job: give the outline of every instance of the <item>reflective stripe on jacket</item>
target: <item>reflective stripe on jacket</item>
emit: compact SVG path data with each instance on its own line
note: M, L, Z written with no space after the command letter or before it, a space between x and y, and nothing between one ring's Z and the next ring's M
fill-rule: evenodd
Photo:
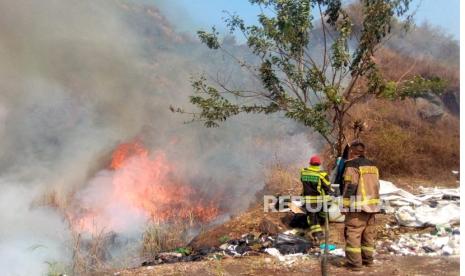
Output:
M362 211L370 213L374 213L379 212L380 208L379 203L380 203L379 194L379 172L377 167L369 160L363 157L359 157L346 162L346 166L343 177L344 181L343 207L352 209L348 211Z
M310 166L301 170L301 180L304 189L303 194L305 198L306 203L313 203L326 202L330 200L331 196L334 192L333 188L332 188L328 178L328 174L325 172L320 170L320 166Z

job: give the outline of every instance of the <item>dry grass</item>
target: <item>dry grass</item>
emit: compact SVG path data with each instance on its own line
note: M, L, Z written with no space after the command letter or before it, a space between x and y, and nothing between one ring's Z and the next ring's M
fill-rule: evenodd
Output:
M387 80L403 81L417 74L427 78L437 76L447 81L447 86L442 99L449 111L440 118L426 120L420 117L421 103L410 99L403 101L390 101L379 99L371 99L354 107L349 113L350 117L345 122L348 128L355 120L360 120L368 124L368 129L360 136L368 145L368 157L375 160L380 169L382 177L390 179L408 177L443 184L455 183L456 178L450 171L459 169L459 118L453 114L458 114L458 97L460 82L458 68L444 64L430 58L414 58L403 56L388 49L381 49L377 53L375 59ZM330 157L329 147L324 150L326 167L332 167L334 159ZM427 107L430 103L424 101L422 105ZM354 137L348 136L346 140L350 141ZM359 89L364 89L361 83Z
M414 58L402 55L385 48L380 50L376 55L376 60L386 79L397 81L403 81L415 75L419 75L426 78L439 77L447 82L447 86L441 98L448 109L457 116L459 112L459 103L460 79L459 68L452 64L446 64L439 60L435 60L426 57L422 58Z
M72 250L73 252L71 270L74 275L99 275L103 271L107 271L115 265L110 252L115 246L119 246L116 240L117 234L110 232L101 232L89 236L76 233L73 236L73 245ZM190 230L196 225L193 223L179 222L168 224L152 223L148 225L142 236L142 243L140 251L140 256L130 256L137 259L141 257L144 259L152 257L161 252L171 251L179 247L186 246L190 240Z
M399 177L406 176L422 178L431 180L450 181L455 179L450 170L459 168L459 119L447 114L436 121L432 122L425 121L419 116L417 107L412 99L401 102L391 102L383 100L374 100L369 103L358 106L351 114L353 118L362 119L368 124L368 129L360 136L367 144L369 157L375 160L382 173L382 177Z
M109 268L107 264L108 258L108 246L113 237L111 233L106 233L102 231L87 238L84 238L80 233L73 233L73 242L72 271L74 275L89 275Z
M265 186L261 191L257 193L257 197L259 200L263 200L263 195L290 194L296 195L300 194L300 190L301 186L299 178L300 168L295 166L286 166L279 163L273 165L265 171L267 172Z
M148 225L143 235L142 255L148 257L153 257L157 254L161 252L172 250L176 248L186 246L190 240L189 231L195 226L192 221L189 223L178 222L171 224L163 224L153 223Z
M240 238L243 234L248 233L258 234L263 233L261 224L264 220L268 221L282 231L286 230L286 226L283 222L283 218L287 214L272 212L264 213L264 195L299 195L302 189L302 185L299 180L299 171L298 167L286 166L278 163L267 169L268 174L266 176L265 185L261 191L257 192L256 199L247 210L233 217L223 224L209 229L195 237L195 239L189 244L195 249L206 247L219 246L222 244L222 238L226 236L232 239Z
M427 77L437 76L443 79L448 80L449 88L458 90L460 81L459 70L453 65L440 63L436 60L429 58L414 58L399 54L388 49L384 48L378 51L376 55L376 60L387 79L397 80L403 77L403 79L416 75L420 75Z

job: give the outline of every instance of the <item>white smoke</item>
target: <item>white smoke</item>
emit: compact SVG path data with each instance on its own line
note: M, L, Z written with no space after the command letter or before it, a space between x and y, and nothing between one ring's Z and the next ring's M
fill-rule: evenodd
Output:
M172 33L156 13L114 1L68 0L24 0L12 1L0 0L0 144L0 224L0 269L2 275L37 275L45 273L52 262L68 262L71 256L69 243L71 239L67 223L59 209L69 207L74 195L81 196L78 201L90 208L100 204L106 193L104 168L108 161L109 153L120 143L140 136L151 150L163 149L175 164L179 173L188 176L198 189L214 190L218 187L227 187L231 213L243 210L263 185L266 166L277 157L282 161L304 163L313 149L305 134L293 124L279 118L268 120L263 117L242 116L228 122L218 129L206 129L200 124L182 124L188 118L169 112L168 105L187 106L188 97L192 92L189 81L190 74L203 70L213 72L228 63L220 58L218 64L208 64L212 55L194 42ZM111 214L122 215L121 209L113 208ZM145 10L147 14L130 15ZM138 227L144 222L130 223ZM43 202L61 207L53 208Z
M48 267L46 261L53 262L68 262L70 257L69 251L66 245L69 239L69 233L61 218L57 216L55 211L51 207L45 208L31 208L30 203L39 195L37 189L33 187L9 180L2 179L1 186L2 192L0 195L0 206L1 210L0 217L2 225L0 229L0 267L2 275L38 275Z

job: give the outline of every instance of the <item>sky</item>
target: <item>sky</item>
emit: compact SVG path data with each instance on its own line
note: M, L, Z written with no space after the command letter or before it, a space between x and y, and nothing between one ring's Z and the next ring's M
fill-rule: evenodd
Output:
M158 6L172 23L181 31L191 32L200 29L208 29L213 25L217 26L220 31L224 25L222 19L225 15L222 11L236 12L248 23L256 23L256 16L259 11L256 7L250 5L248 0L151 0L144 0L147 2L153 3ZM413 0L411 5L412 9L418 7L415 17L416 23L420 24L426 21L434 25L439 27L458 40L460 37L460 13L459 9L460 5L460 0Z

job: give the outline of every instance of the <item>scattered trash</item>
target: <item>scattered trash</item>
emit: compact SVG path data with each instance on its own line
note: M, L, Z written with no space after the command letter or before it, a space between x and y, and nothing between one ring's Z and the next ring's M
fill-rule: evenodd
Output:
M293 235L298 236L296 235L302 236L306 233L305 232L303 229L299 228L294 228L296 229L292 229L284 231L283 234L288 235Z
M396 255L411 256L456 256L460 255L460 238L456 231L458 229L453 229L448 225L443 226L438 226L433 233L413 234L407 234L403 235L396 241L382 241L378 242L378 253L388 253Z
M328 244L328 250L331 251L332 251L336 249L336 245L330 244ZM321 247L319 248L324 250L325 248L325 244L321 244L320 246Z
M421 256L458 256L460 252L460 231L458 227L454 227L450 225L460 221L460 188L454 189L429 188L419 187L419 194L415 195L397 187L391 182L380 180L380 194L385 212L394 214L398 225L385 224L384 231L388 240L378 241L377 254L383 254ZM188 247L180 247L171 252L163 252L142 263L142 266L150 266L167 263L197 261L205 259L219 260L225 258L255 255L266 253L275 257L286 265L290 265L301 259L310 258L311 255L318 256L324 252L325 244L315 247L311 241L304 237L305 231L301 230L308 228L307 218L305 214L294 213L289 223L294 229L283 232L273 222L263 219L260 224L261 233L247 233L237 239L233 239L226 235L219 238L221 245L216 247L194 250ZM430 233L400 234L400 226L416 227L435 226L435 230ZM344 217L340 212L337 204L333 204L329 210L330 222L344 222ZM343 248L338 248L333 244L328 244L329 255L342 257L346 254ZM271 258L265 258L266 262L272 262Z
M301 210L305 209L304 202L300 201L292 201L290 206L295 206L289 209L294 215L294 216L289 224L290 227L297 228L305 228L309 227L307 220L307 215ZM344 222L345 216L341 214L339 207L342 199L341 197L334 197L332 203L328 207L328 214L330 222Z
M269 241L267 244L271 245L272 241L266 234L261 237L255 237L255 234L245 234L239 239L230 239L225 243L218 248L223 251L224 254L235 257L249 255L253 252L258 252L263 248L262 243Z
M418 227L431 226L440 225L448 223L456 223L460 221L460 206L453 204L444 205L435 207L431 207L427 205L423 205L418 207L406 206L401 207L396 211L395 216L399 224L403 226Z
M384 202L388 202L390 206L404 206L413 204L414 205L420 205L423 203L412 194L404 190L399 188L392 183L388 181L380 180L380 197Z
M396 240L380 241L378 244L378 252L399 255L422 256L452 256L460 254L459 242L460 238L460 232L458 228L453 228L449 225L460 222L460 189L432 188L418 187L419 194L415 195L397 187L391 182L380 180L380 195L387 213L394 213L396 219L399 226L386 225L385 229L392 232L400 226L417 227L436 226L435 230L431 233L413 234L403 234Z
M302 228L304 229L309 227L307 216L306 214L296 213L292 215L292 217L289 223L288 223L290 227L295 228Z
M284 262L287 265L291 265L300 259L305 259L309 258L309 255L308 254L298 253L285 255L281 254L279 250L275 248L269 248L265 249L265 252L277 258L280 262Z
M232 239L228 238L222 245L217 248L207 248L194 251L189 248L178 248L173 252L166 252L160 253L148 260L142 262L142 266L151 266L166 263L196 261L206 259L210 259L219 260L228 257L235 257L255 255L267 253L276 257L281 261L287 264L291 264L300 258L309 256L308 253L312 246L312 242L305 238L298 235L299 230L292 230L285 233L280 233L276 235L259 234L255 235L251 233L245 234L238 239Z
M460 192L459 188L453 189L419 187L420 194L414 195L404 190L397 187L391 182L380 180L380 198L382 199L384 206L385 213L394 213L399 225L413 227L419 227L440 225L448 223L454 223L459 222L460 216Z
M422 195L423 193L424 197L434 197L438 199L445 199L445 198L449 200L459 200L460 198L460 192L459 188L453 189L440 188L434 187L435 188L428 187L424 187L420 186L419 189Z
M328 254L341 257L345 257L345 250L342 248L337 248L328 252L330 253Z
M394 194L400 190L400 189L391 182L383 180L379 180L380 186L380 190L379 192L380 196L391 194Z
M312 246L312 242L307 239L306 238L295 235L287 234L281 233L283 234L278 234L273 246L278 249L281 254L285 254L306 253Z
M299 230L291 230L284 233L280 233L276 235L259 234L255 235L251 233L245 234L238 239L229 239L217 248L207 248L194 251L189 248L178 248L173 252L167 252L159 253L149 260L142 262L142 266L150 266L165 263L185 262L190 261L196 261L208 258L218 260L227 257L235 257L255 255L266 253L275 256L280 256L279 259L289 264L294 263L297 257L308 256L307 254L312 247L312 242L305 238L298 235Z
M329 221L332 222L344 222L345 218L345 215L341 214L339 206L339 204L331 204L328 209L328 213ZM340 197L334 199L334 203L338 203L341 199Z

